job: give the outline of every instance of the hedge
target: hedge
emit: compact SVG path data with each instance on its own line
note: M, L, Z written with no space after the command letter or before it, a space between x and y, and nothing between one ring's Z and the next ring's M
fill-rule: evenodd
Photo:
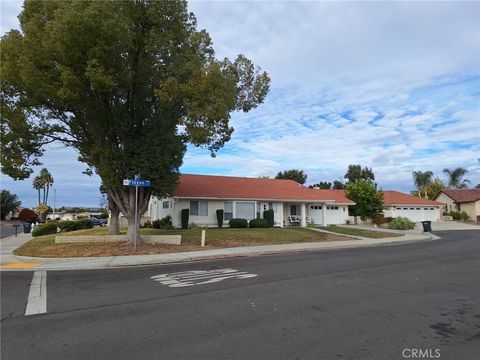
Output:
M189 209L182 209L181 212L181 225L182 229L186 229L188 228L189 218Z
M254 219L250 220L249 225L250 228L266 228L270 227L269 224L269 222L265 219L257 218L259 219Z
M58 223L56 222L48 222L50 223L43 224L38 226L33 229L31 233L32 237L34 237L51 234L56 234L57 232L57 227Z
M219 228L222 228L223 224L224 214L224 210L222 209L217 209L216 212L217 219L217 223Z
M172 224L172 220L170 215L167 215L167 216L161 219L155 220L151 223L151 227L159 229L169 230L173 228Z
M246 219L238 218L234 218L229 221L229 224L231 228L246 228L248 227L248 223Z
M390 229L399 230L407 230L414 229L415 225L416 224L408 219L409 218L403 217L396 217L389 223L389 227Z
M274 213L273 209L268 209L270 210L265 210L263 213L263 219L265 219L267 221L268 227L273 227L274 223Z
M58 227L62 232L66 232L79 230L93 228L94 224L92 220L88 219L80 219L82 220L72 221L61 221L57 223Z

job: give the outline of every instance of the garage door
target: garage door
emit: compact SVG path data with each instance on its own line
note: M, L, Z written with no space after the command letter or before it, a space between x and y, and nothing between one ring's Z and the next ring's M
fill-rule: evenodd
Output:
M326 215L327 224L340 224L342 223L341 218L341 213L342 209L337 206L326 206L327 210L327 217Z
M309 216L313 223L320 225L323 223L323 213L322 206L318 205L310 205L309 212Z
M435 208L415 207L404 207L400 208L395 208L395 217L406 217L412 221L417 222L429 220L432 221L437 221L437 211Z

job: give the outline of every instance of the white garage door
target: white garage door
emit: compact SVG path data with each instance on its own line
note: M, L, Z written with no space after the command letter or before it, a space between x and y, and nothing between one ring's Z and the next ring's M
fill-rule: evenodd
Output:
M310 205L309 212L309 216L313 223L320 225L323 223L323 210L321 205Z
M341 207L335 206L326 206L327 210L327 217L326 215L327 224L340 224L342 223L341 218Z
M395 217L405 217L415 222L425 221L429 220L430 221L437 221L437 208L417 207L403 207L401 208L399 207L395 209Z

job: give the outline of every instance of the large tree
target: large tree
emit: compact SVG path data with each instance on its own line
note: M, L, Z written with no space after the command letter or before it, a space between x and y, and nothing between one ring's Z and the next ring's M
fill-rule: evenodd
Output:
M363 179L357 180L359 181L349 183L346 187L348 198L356 203L351 209L354 216L360 216L364 220L370 218L383 211L383 192L378 190L376 184L371 181L367 181Z
M371 168L366 167L364 168L363 169L361 165L349 165L348 168L347 172L343 178L347 179L347 183L354 183L360 180L371 181L371 182L375 181L375 177L373 172Z
M151 195L165 196L173 190L178 179L178 172L187 144L207 148L213 156L230 138L233 131L229 124L230 115L234 110L248 111L262 103L269 89L269 77L241 54L234 60L216 60L209 35L205 30L197 31L195 16L188 12L186 1L78 1L27 1L19 18L22 31L12 30L1 39L1 110L4 121L1 128L3 137L1 159L3 171L15 179L28 177L48 143L58 141L77 150L80 160L87 165L87 173L97 172L114 205L128 219L128 236L131 241L139 231L134 226L135 190L122 186L122 180L140 173L143 178L151 180L152 187L139 190L138 219L145 212Z
M332 183L330 182L324 182L322 181L316 184L310 185L309 184L309 188L329 189L331 189L332 185Z
M21 203L18 199L17 195L13 194L6 190L2 190L0 194L0 220L4 220L7 215L21 205Z
M448 185L449 188L456 189L463 189L468 188L468 183L469 185L470 181L466 179L463 179L466 174L469 173L467 169L460 167L458 167L454 169L444 169L443 172L448 177L447 181Z
M290 170L280 171L275 177L275 179L290 179L295 181L299 183L299 184L303 184L306 182L307 176L303 171L303 170L292 169Z
M431 171L424 171L426 172L419 171L415 171L411 173L414 181L414 183L419 195L424 197L426 198L428 197L427 190L430 185L432 182L433 172Z

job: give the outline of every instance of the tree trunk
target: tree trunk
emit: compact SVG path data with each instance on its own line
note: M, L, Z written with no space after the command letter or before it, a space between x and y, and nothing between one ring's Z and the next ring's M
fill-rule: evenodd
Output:
M41 201L40 188L36 189L38 190L38 205L42 204L41 203Z
M46 188L46 196L45 203L47 206L48 201L49 189L49 185L47 185Z
M110 235L118 235L120 234L119 229L119 219L120 211L113 201L109 195L108 198L108 205L110 212L110 217L108 233Z
M126 217L128 224L128 228L127 237L128 241L133 243L135 236L135 232L137 235L137 241L141 240L139 232L140 220L142 216L147 210L151 192L148 188L143 187L139 187L138 192L138 208L137 225L135 228L135 187L127 187L119 189L109 189L108 194L111 198L118 209Z

